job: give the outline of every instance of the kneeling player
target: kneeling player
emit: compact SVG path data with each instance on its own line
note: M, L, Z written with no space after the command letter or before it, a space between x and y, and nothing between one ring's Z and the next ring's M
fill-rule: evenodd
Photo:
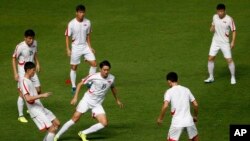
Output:
M172 120L168 135L168 141L178 141L181 134L184 128L187 131L189 138L190 141L198 141L198 134L197 129L194 123L194 121L196 122L197 121L198 109L198 104L189 89L180 85L178 85L178 77L176 73L174 72L169 72L166 77L167 81L168 84L171 88L167 90L164 96L164 102L162 106L161 112L158 118L157 122L159 125L161 124L166 112L166 110L170 102L171 102L171 113L173 117ZM193 105L194 109L194 116L193 118L190 112L190 101Z
M55 134L56 130L57 130L60 123L59 121L51 111L45 108L42 104L40 100L40 98L45 98L49 96L51 94L49 93L45 93L38 95L37 91L35 87L30 79L35 75L36 71L36 67L34 63L30 62L26 62L24 67L25 73L25 75L22 81L21 88L22 93L29 111L31 117L37 126L41 131L47 130L48 132L48 134L44 137L43 141L53 141Z
M87 141L86 136L86 135L91 133L96 132L104 128L108 123L106 115L104 110L102 106L102 102L104 101L105 96L109 89L110 87L117 104L121 107L122 109L123 105L117 97L116 94L117 93L116 89L114 85L114 81L115 77L113 75L109 74L111 67L110 63L108 61L104 61L100 63L100 72L92 75L90 75L81 81L77 86L76 92L71 102L72 105L75 105L77 101L78 95L82 86L84 85L91 84L89 90L85 92L84 96L78 105L75 112L70 120L64 124L60 130L56 135L54 141L57 141L60 136L65 132L80 119L80 116L87 112L87 111L91 109L92 111L93 116L97 119L98 123L92 126L85 130L79 132L78 134L81 138L83 141Z

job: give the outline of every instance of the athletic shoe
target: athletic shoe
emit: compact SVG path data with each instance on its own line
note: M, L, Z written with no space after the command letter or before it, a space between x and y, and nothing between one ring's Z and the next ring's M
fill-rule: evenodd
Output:
M18 116L18 121L22 122L23 123L27 123L28 121L24 116L20 116L19 118Z
M80 131L78 134L79 136L82 140L83 141L89 141L86 139L86 135Z
M72 94L75 94L76 91L76 87L72 87Z
M55 136L53 141L56 141L60 138L58 136Z
M231 83L232 85L236 84L236 80L235 77L231 77Z
M214 78L210 78L210 77L207 79L203 81L206 83L210 83L214 82Z

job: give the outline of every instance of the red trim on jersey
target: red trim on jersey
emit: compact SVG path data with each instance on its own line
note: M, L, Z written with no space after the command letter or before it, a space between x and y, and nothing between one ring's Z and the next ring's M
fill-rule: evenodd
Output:
M225 33L225 36L228 37L229 37L229 35Z
M27 62L24 61L23 63L18 62L19 65L23 65Z
M234 21L231 17L232 23L232 31L235 31L235 26Z
M91 95L92 93L94 92L89 90L91 89L88 90Z
M25 87L24 79L23 81L23 85L26 91L26 93L30 93L29 92L26 86Z
M176 141L178 140L171 139L169 136L168 141Z
M49 126L48 128L44 122L45 127L42 129L39 130L42 132L44 132L49 129Z
M92 74L88 76L81 81L84 83L85 83L89 77L93 76L95 74Z
M173 117L174 113L175 115L176 109L172 112L171 110L171 114Z

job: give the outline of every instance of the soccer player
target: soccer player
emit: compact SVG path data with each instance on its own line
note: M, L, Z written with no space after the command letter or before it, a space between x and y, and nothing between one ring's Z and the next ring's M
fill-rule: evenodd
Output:
M164 102L159 116L157 120L158 125L161 125L167 109L169 105L170 102L171 104L171 110L172 120L167 139L169 141L178 141L183 129L186 129L190 141L198 141L198 134L197 129L194 123L195 122L197 121L198 109L198 104L194 97L189 89L183 86L179 85L178 84L178 77L176 73L175 72L171 72L167 74L166 79L168 84L171 88L167 90L164 96ZM190 112L190 102L192 103L194 110L194 116L193 118Z
M24 41L20 43L17 45L12 57L12 65L14 74L14 78L17 82L18 80L18 88L19 96L17 101L17 105L19 114L18 120L23 123L27 123L28 122L26 118L25 118L23 114L23 110L24 102L19 87L25 74L24 67L25 62L32 61L30 62L35 62L36 66L36 69L38 73L40 71L40 67L39 62L37 55L37 42L35 39L35 32L31 29L29 29L25 31L24 36ZM31 79L31 80L36 88L37 92L40 93L41 91L40 82L36 73L35 74Z
M90 65L89 74L94 74L96 71L96 63L95 54L94 56L95 51L91 46L90 34L91 32L91 25L90 20L88 20L85 16L85 6L79 4L76 8L76 18L72 19L69 23L65 33L66 39L66 47L67 55L70 56L71 71L70 72L70 78L72 86L72 92L74 95L76 88L76 72L78 64L80 64L81 60L82 55L85 59ZM71 38L71 50L69 46L70 40L70 36Z
M48 134L44 137L43 141L53 141L55 134L55 132L60 124L59 120L58 120L52 112L44 107L40 100L42 98L47 98L52 93L49 93L49 92L38 95L37 91L31 79L35 75L36 71L36 67L34 63L30 62L26 62L24 66L25 71L25 75L23 79L22 80L22 84L20 85L21 89L21 91L26 102L26 104L30 113L30 115L33 120L39 129L40 130L42 131L47 130L48 132Z
M231 74L231 85L236 84L235 71L235 66L234 62L232 58L231 50L235 47L236 29L234 21L228 14L227 16L225 9L226 9L224 4L218 4L217 7L217 12L218 13L213 16L213 21L210 30L212 32L214 32L214 34L211 45L209 53L208 62L208 71L209 75L208 79L204 80L205 83L209 83L214 82L214 65L215 57L219 50L221 50L228 64L229 69ZM230 30L232 33L232 40L230 44L229 42L229 38Z
M108 123L107 118L104 110L102 106L102 102L104 101L105 96L109 89L110 88L115 99L120 108L124 107L123 106L123 105L120 101L117 96L117 91L114 84L115 77L111 74L109 74L111 67L110 63L108 61L104 61L100 63L100 71L101 72L90 75L83 79L82 80L77 86L76 92L72 100L71 99L71 104L74 105L76 104L78 97L78 95L82 86L87 84L91 84L91 85L88 91L86 91L83 97L79 103L77 107L75 112L70 120L65 123L56 135L54 141L57 141L61 135L65 132L80 119L81 115L82 115L91 109L92 111L92 115L98 122L98 123L90 127L89 128L79 132L78 134L83 141L87 141L86 136L88 134L99 131L100 130L109 124Z

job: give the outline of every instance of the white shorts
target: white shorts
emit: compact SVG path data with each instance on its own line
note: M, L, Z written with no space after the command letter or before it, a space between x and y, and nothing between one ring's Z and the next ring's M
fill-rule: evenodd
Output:
M76 111L80 112L81 113L86 113L90 108L92 111L92 116L95 117L98 115L103 114L105 114L105 112L102 106L102 105L99 104L95 106L93 106L89 104L84 100L82 99L77 106Z
M197 129L195 125L191 126L185 127L175 127L171 126L169 130L168 136L168 140L173 141L178 141L183 130L184 128L185 130L186 131L187 131L189 139L191 139L195 138L198 134L198 133Z
M224 56L224 58L232 58L231 50L230 45L229 43L217 43L214 41L212 41L212 43L210 47L209 56L216 56L219 50L221 50Z
M70 62L71 65L76 65L80 64L81 60L81 57L83 57L87 60L89 61L93 61L96 60L95 56L88 46L89 45L79 46L72 45L71 59Z
M40 109L35 111L36 116L32 118L35 123L37 126L39 130L45 130L51 127L52 126L52 122L55 118L56 119L55 115L49 110L45 108L41 110Z

